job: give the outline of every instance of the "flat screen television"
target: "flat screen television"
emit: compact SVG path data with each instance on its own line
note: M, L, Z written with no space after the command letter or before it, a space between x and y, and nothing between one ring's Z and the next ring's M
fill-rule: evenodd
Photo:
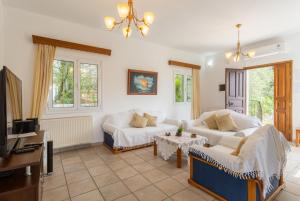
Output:
M15 146L16 140L14 139L9 140L8 137L9 134L13 134L13 122L16 120L22 120L22 81L11 71L7 67L3 67L3 68L0 72L0 157L5 157L10 154L11 149Z

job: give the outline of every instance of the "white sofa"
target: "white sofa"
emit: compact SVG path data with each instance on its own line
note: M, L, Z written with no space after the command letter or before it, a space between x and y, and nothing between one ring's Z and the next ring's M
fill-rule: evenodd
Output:
M184 128L188 131L208 138L208 144L211 145L217 145L222 137L223 136L236 136L243 137L251 135L251 134L258 129L262 125L261 121L256 118L241 114L231 110L225 109L221 109L223 110L219 110L208 112L204 112L198 119L189 121L183 121ZM213 114L222 115L227 114L230 113L234 121L237 125L239 130L235 131L225 132L224 131L214 130L210 129L205 125L204 120Z
M181 124L181 121L169 119L166 119L166 115L162 112L158 111L146 111L138 109L135 109L127 111L108 115L102 126L104 133L104 143L114 150L129 149L153 143L153 137L156 135L161 135L167 132L175 132ZM134 113L137 113L143 116L144 112L157 117L157 121L158 123L156 127L134 128L130 126L130 122Z

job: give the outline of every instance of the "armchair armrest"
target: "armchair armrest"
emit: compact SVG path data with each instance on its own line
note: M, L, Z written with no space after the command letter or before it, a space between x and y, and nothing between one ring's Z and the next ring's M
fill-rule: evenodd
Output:
M110 123L104 123L102 126L102 127L104 131L109 133L112 134L117 130L118 130L121 128L117 126Z
M182 122L181 120L171 119L166 118L163 122L164 123L173 125L178 127L181 126Z
M187 131L192 127L194 126L195 120L182 120L182 123L184 130L188 130Z

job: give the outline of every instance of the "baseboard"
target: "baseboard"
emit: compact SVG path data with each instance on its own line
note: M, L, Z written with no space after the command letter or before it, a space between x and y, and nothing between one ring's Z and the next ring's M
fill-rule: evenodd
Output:
M61 148L57 148L52 151L55 153L55 154L63 152L76 150L86 148L98 146L103 144L103 142L95 142L97 143L92 143L82 144L70 146Z

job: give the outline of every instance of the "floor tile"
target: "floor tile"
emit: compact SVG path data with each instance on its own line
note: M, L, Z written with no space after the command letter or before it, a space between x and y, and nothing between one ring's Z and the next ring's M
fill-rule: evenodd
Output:
M120 181L119 177L118 177L112 172L108 172L110 173L107 173L93 177L94 180L98 187L100 188L110 184L112 184Z
M174 179L173 178L169 178L164 180L163 180L159 182L155 183L156 187L158 187L158 188L169 196L170 196L180 191L181 191L186 188L186 187Z
M81 162L80 163L76 163L64 166L63 168L65 173L68 173L77 171L84 170L85 168L84 164Z
M153 170L155 167L146 162L141 162L143 163L140 163L133 165L133 169L134 168L141 173L144 172L151 170Z
M161 171L157 169L153 169L155 170L146 171L148 172L143 173L143 177L144 176L153 183L168 178L168 175Z
M104 165L104 161L99 157L97 158L92 160L84 161L85 166L88 168L90 168L98 166Z
M277 197L276 198L277 201L299 201L300 199L300 197L285 191L281 191Z
M116 174L119 178L124 179L134 176L135 175L139 173L135 170L135 169L131 167L129 167L115 171Z
M100 194L98 190L95 190L88 192L77 196L73 198L72 197L72 201L104 201L104 200Z
M105 199L106 200L110 201L124 196L130 194L130 192L126 186L121 182L117 182L119 183L116 183L106 186L102 188L100 188L100 190Z
M290 182L286 181L286 186L284 190L295 195L299 196L300 199L300 185Z
M170 176L176 175L181 173L183 172L182 168L177 168L175 164L168 164L157 168Z
M116 161L109 164L108 166L113 170L123 169L129 167L129 165L123 160L118 160L120 161Z
M189 186L190 184L188 183L189 173L185 172L181 172L183 173L177 174L172 176L172 178L176 179L176 180L185 186Z
M97 188L92 179L88 179L79 182L75 182L68 185L69 189L70 196L73 197L77 196L84 193L94 190Z
M90 175L88 171L86 170L81 170L79 171L68 173L65 174L66 178L68 184L75 182L81 181L86 179L90 178Z
M204 198L190 190L186 190L179 192L172 196L172 199L175 201L207 201Z
M134 176L124 180L124 182L130 190L134 192L135 191L143 188L151 184L150 182L141 175L137 175L135 176Z
M75 157L71 157L66 159L62 159L62 162L63 166L72 165L70 164L78 163L82 162L79 156L73 156Z
M134 193L138 198L141 201L160 201L165 199L166 197L167 199L167 195L162 192L158 189L152 185L140 190L139 190Z
M78 152L76 151L67 151L60 154L61 159L65 159L78 156Z
M69 197L68 190L66 186L62 186L62 187L57 188L47 191L43 192L43 196L42 200L45 201L63 201L69 199Z
M46 191L52 189L62 186L66 185L66 181L64 175L59 175L57 176L48 176L44 178L44 182L45 181L43 185L43 189Z
M137 156L131 156L124 159L125 161L126 159L126 162L132 165L137 164L143 162L144 162L144 160Z
M129 195L116 199L115 201L138 201L138 200L133 194L129 194Z
M146 161L149 163L153 166L156 167L158 167L168 164L168 162L161 159L161 158L157 158L152 160Z
M111 171L109 167L108 169L108 166L104 165L99 165L101 166L92 167L94 168L89 168L89 171L92 176L95 176L107 173Z

